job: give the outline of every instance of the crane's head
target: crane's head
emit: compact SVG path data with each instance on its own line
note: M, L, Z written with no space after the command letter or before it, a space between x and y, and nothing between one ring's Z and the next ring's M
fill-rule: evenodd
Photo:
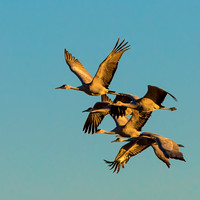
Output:
M70 89L70 86L68 85L63 85L61 86L54 89Z

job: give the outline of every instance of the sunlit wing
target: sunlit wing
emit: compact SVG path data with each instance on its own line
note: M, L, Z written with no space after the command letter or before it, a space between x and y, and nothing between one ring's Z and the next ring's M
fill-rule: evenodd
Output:
M179 150L178 146L173 140L166 138L165 138L161 136L157 136L156 138L155 136L155 141L156 141L161 151L162 151L166 158L171 158L180 160L185 161L185 160L182 153Z
M95 76L94 77L92 84L97 85L99 84L107 88L108 88L117 69L118 63L123 53L128 50L130 45L126 46L128 42L124 43L124 39L118 46L119 40L119 38L115 46L111 52L108 56L100 65Z
M109 109L107 113L103 112L96 112L94 113L90 112L88 116L84 125L83 130L86 134L87 131L88 133L92 133L92 134L97 131L98 126L99 126L104 118L109 112ZM107 102L99 102L94 105L94 108L99 109L104 108L107 104Z
M109 114L109 110L106 111L108 112L99 112L91 113L93 112L89 113L89 114L84 125L83 130L85 133L88 132L88 135L90 133L94 134L93 133L97 131L98 126L99 126L106 115ZM103 102L98 102L94 105L93 109L101 109L105 107L110 103L112 103L112 100L107 97L109 96L105 95L102 95L101 97L101 101Z
M143 126L147 123L148 120L151 116L152 112L140 112L139 117L139 118L135 123L135 129L139 131L141 131Z
M169 161L165 156L163 152L164 151L161 151L157 144L152 144L152 147L157 157L161 160L166 164L169 169L170 167L170 162Z
M144 97L142 98L148 98L154 101L156 104L161 105L161 104L164 100L167 94L171 96L176 102L177 100L173 95L162 89L155 86L148 85L148 90Z
M111 112L110 110L111 115L112 115L118 118L119 116L123 116L127 114L128 115L132 113L132 108L130 111L130 109L125 106L120 106L112 105L111 108ZM115 103L120 102L129 104L130 103L134 103L137 99L141 99L139 97L134 95L122 93L119 94L121 95L117 95L113 102ZM129 109L129 111L127 110Z
M86 70L79 60L72 56L72 54L70 54L65 48L65 51L64 51L66 63L67 63L70 69L79 79L82 83L83 84L89 84L93 79L93 78L90 73Z
M125 145L121 147L121 148L114 161L113 162L107 161L105 159L105 162L112 168L110 169L114 169L113 173L116 172L118 173L120 171L121 165L124 169L124 164L126 164L132 156L134 156L138 154L150 146L150 144L143 144L139 142L141 141L136 139L135 141L132 141Z
M113 102L116 103L118 101L120 101L124 103L129 103L134 102L139 99L141 98L135 95L123 93L120 93L120 95L117 95Z

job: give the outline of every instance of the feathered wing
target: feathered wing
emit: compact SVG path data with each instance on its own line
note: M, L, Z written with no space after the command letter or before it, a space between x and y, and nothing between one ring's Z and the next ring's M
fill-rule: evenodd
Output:
M152 147L157 157L161 160L166 164L168 168L170 168L170 164L169 160L168 160L160 149L157 144L152 144Z
M143 126L147 123L148 120L151 116L152 112L140 112L139 114L139 118L135 123L135 129L139 131L141 131Z
M82 83L83 84L88 84L92 82L93 78L90 73L86 70L79 60L72 56L72 54L71 54L65 49L64 51L66 63L67 63L70 69L79 79Z
M144 97L142 98L148 98L155 102L157 104L161 106L161 105L165 98L167 94L171 96L176 102L177 100L173 95L162 89L155 86L148 85L148 90Z
M155 141L156 141L161 151L162 151L166 158L171 158L180 160L185 161L185 160L182 153L179 151L179 147L178 146L173 140L166 138L165 138L161 136L157 136L156 138L155 136Z
M117 69L118 63L123 53L128 50L130 45L126 46L128 42L124 43L124 39L118 46L119 40L119 38L115 46L111 52L105 60L101 63L93 80L91 86L93 85L97 85L99 84L105 87L106 88L108 88Z
M85 133L88 132L88 135L90 133L94 134L92 133L96 132L98 127L106 115L109 114L109 111L105 112L93 112L95 113L90 112L88 116L84 125L83 130ZM108 104L105 102L99 102L95 104L93 108L99 109L103 108Z
M128 115L132 114L132 109L130 108L125 107L127 106L121 106L113 105L111 106L111 110L110 112L112 116L114 116L118 118L120 116ZM128 104L126 103L132 103L136 101L138 99L140 99L140 97L134 95L128 94L120 93L120 95L117 95L113 102L115 103L120 102Z
M141 98L135 95L123 93L120 93L120 95L117 95L114 101L112 102L117 103L117 101L120 101L124 103L129 103L134 102L139 99Z
M143 126L144 126L150 117L152 112L140 112L137 110L132 110L132 115L130 119L125 126L128 128L130 127L130 129L133 128L137 130L137 131L141 131Z
M135 139L135 141L132 141L121 147L121 148L114 161L113 162L104 160L111 168L112 169L114 169L113 174L115 171L119 172L122 165L122 168L124 168L124 164L126 164L129 160L132 157L138 154L150 146L151 144L150 139L148 143L142 141L143 139L142 140L138 139Z
M106 115L109 114L109 110L105 111L107 112L97 112L91 113L93 112L89 113L89 114L84 125L83 130L85 133L88 132L88 135L90 133L94 134L93 133L97 131L98 126L99 126ZM101 101L103 102L98 102L94 105L93 109L101 109L105 107L111 102L113 101L107 97L109 96L105 95L102 95L101 97Z
M185 161L185 160L182 153L179 150L179 146L184 146L182 145L178 145L172 140L161 136L153 133L146 132L141 135L145 137L150 137L152 139L156 142L159 148L163 153L165 157L169 159L170 158L176 159L180 160Z

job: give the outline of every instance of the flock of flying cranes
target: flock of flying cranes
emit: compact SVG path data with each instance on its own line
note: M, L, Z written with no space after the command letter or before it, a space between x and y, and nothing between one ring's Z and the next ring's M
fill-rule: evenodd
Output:
M90 134L100 134L100 133L117 135L118 138L111 142L119 142L126 141L128 143L121 147L114 161L103 160L114 170L113 172L119 172L121 167L124 168L124 164L128 162L130 158L136 155L151 146L155 152L156 156L166 164L169 169L170 165L169 158L185 161L183 154L179 151L179 147L184 147L180 144L177 144L172 140L150 132L141 132L142 128L148 120L154 110L163 109L173 111L177 109L175 107L169 108L165 108L162 103L167 95L171 96L174 100L178 101L173 95L158 87L149 85L147 93L141 98L131 94L119 93L112 91L108 88L117 69L119 61L124 52L129 49L130 46L124 39L120 44L118 39L113 49L106 59L101 63L94 77L93 78L87 70L84 67L79 60L72 56L69 52L65 50L65 59L71 71L78 77L82 84L81 86L77 87L66 85L56 88L57 89L70 89L82 91L91 96L101 96L101 101L97 103L92 107L82 112L89 112L89 114L83 128L83 132ZM106 131L98 128L104 118L108 114L112 117L116 124L116 127L110 131ZM106 95L108 94L117 95L113 101ZM126 117L131 114L130 118Z

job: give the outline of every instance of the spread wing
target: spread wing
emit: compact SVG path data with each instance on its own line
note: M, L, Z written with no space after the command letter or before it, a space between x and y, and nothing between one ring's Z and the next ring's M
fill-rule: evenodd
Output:
M152 147L157 157L161 160L166 164L168 168L170 168L170 164L169 160L168 160L160 149L157 144L153 144Z
M157 144L159 148L163 153L165 157L169 159L170 158L176 159L180 160L185 161L185 160L182 153L179 150L179 146L183 146L182 145L178 145L172 140L161 136L153 133L149 133L147 132L142 134L142 135L149 137L154 140Z
M165 138L161 136L157 136L159 137L155 137L155 141L156 141L161 151L162 151L166 158L171 158L180 160L185 161L185 160L182 153L179 150L178 146L173 140L166 138Z
M130 45L127 46L127 43L129 42L124 43L124 39L118 46L119 40L119 38L115 46L111 52L108 56L100 65L95 76L94 77L92 84L97 85L99 84L107 88L108 88L117 69L118 63L123 53L128 50Z
M95 113L90 112L88 116L84 125L83 130L85 133L88 132L88 135L90 133L94 134L92 133L96 132L98 127L106 115L109 114L109 111L105 112L93 112ZM100 109L105 107L109 104L105 102L97 102L94 106L93 108L98 109Z
M94 134L92 133L96 132L98 127L106 115L109 114L109 110L104 111L106 112L93 112L95 113L90 112L88 116L84 125L83 130L85 133L88 132L88 135L90 133ZM101 109L105 107L110 103L113 101L107 97L109 96L105 95L102 95L101 97L101 101L103 102L98 102L94 105L93 109Z
M141 98L135 95L123 93L120 93L120 95L117 95L113 102L116 103L118 102L116 101L122 101L120 102L127 103L134 102L139 99Z
M141 112L140 114L140 112L136 110L132 110L132 115L130 119L127 123L126 126L126 128L132 129L136 129L137 131L141 131L143 126L144 126L150 117L152 112Z
M87 84L92 83L90 82L94 79L93 78L89 72L87 71L86 70L79 60L72 56L72 54L70 54L65 48L65 51L64 51L66 63L67 63L70 69L79 79L82 83L83 84Z
M164 100L167 94L171 96L176 102L177 100L173 95L162 89L155 86L148 85L148 90L144 97L142 98L148 98L155 102L157 104L161 106L161 104Z
M138 154L147 148L151 145L150 143L148 144L143 143L140 139L135 139L135 141L132 141L121 147L121 148L114 161L113 162L104 160L111 168L112 169L114 169L113 173L116 172L118 173L120 171L121 165L123 169L124 168L124 164L126 164L129 160L132 157Z
M139 131L141 131L143 126L145 125L148 120L151 116L152 112L142 112L139 114L139 118L135 123L135 129Z
M125 107L127 106L120 106L112 105L111 108L111 112L110 110L111 115L116 117L118 118L120 116L128 115L132 114L132 109L130 108ZM120 102L125 103L127 104L136 102L136 100L140 99L139 97L134 95L122 93L119 94L121 95L117 95L113 102L116 103L119 101Z

